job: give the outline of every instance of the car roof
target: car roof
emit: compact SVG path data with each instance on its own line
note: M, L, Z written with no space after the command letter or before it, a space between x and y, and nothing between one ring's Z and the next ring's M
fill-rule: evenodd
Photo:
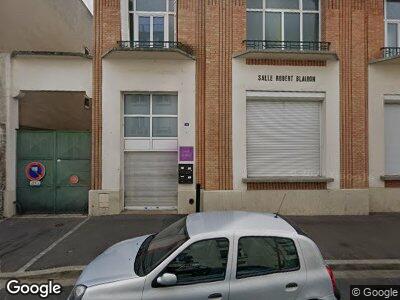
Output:
M296 230L287 222L282 218L274 214L266 213L261 213L238 211L222 211L218 212L207 212L188 215L186 223L188 234L191 237L212 232L231 232L233 233L239 231L260 231L264 229L267 231L280 231L291 234L297 234Z

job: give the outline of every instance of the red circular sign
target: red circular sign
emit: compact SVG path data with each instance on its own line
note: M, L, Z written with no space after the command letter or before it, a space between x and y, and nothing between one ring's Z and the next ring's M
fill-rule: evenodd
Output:
M38 162L31 162L26 166L25 170L25 174L27 179L31 181L38 181L42 180L45 176L45 174L46 170L44 165L42 163Z
M75 184L79 183L79 177L76 175L71 175L69 179L70 184L76 185Z

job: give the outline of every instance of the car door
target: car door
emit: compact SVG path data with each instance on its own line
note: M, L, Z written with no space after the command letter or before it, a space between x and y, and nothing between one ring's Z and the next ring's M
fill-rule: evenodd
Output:
M304 285L306 280L304 263L302 263L298 253L295 240L288 238L265 236L241 236L235 239L235 243L234 266L232 270L230 290L230 300L255 299L288 300L295 299Z
M229 280L232 261L232 257L230 248L231 240L227 238L214 238L196 241L189 245L164 266L157 268L147 276L143 294L143 300L168 300L172 299L179 300L204 300L208 299L225 300L229 299ZM177 280L175 284L168 286L164 286L157 283L157 278L167 273L175 275Z

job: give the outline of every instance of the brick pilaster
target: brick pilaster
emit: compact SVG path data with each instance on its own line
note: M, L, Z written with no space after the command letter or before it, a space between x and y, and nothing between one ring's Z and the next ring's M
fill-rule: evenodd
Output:
M340 118L341 134L341 188L368 188L368 64L370 59L379 55L379 49L384 35L383 30L383 0L326 0L322 3L324 8L323 15L323 33L328 41L332 42L332 50L337 52L340 60L340 92L341 114Z
M117 41L121 39L121 31L120 0L94 0L94 46L93 69L93 89L92 112L92 152L91 181L91 188L97 190L102 188L102 57L104 53L115 46Z

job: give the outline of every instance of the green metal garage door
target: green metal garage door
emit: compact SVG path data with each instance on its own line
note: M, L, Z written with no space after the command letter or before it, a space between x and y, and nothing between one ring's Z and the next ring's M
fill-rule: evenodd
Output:
M35 131L18 130L17 155L17 205L22 213L86 213L88 208L88 193L90 185L90 133L86 132ZM44 165L45 169L45 176L41 182L41 186L31 186L25 172L26 166L31 162L38 162Z

